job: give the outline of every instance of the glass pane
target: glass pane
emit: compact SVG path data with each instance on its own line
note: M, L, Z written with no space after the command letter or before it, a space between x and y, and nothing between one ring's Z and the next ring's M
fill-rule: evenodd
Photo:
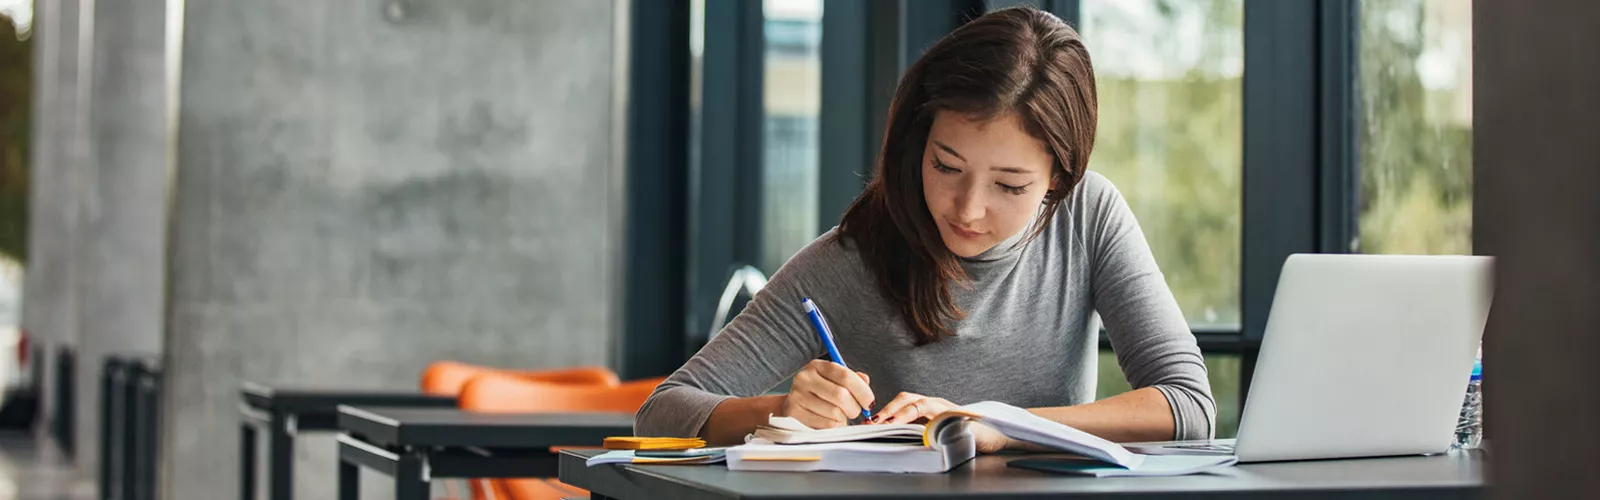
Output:
M1471 253L1472 161L1471 3L1466 1L1365 0L1360 3L1359 78L1359 164L1360 177L1358 250L1367 253L1461 254Z
M1241 408L1240 400L1241 376L1241 355L1232 353L1206 353L1204 356L1218 413L1216 432L1216 438L1231 438L1236 436ZM1129 391L1131 387L1118 367L1114 353L1109 350L1101 350L1099 364L1097 399L1103 399Z
M762 203L762 252L760 266L768 275L775 271L794 253L818 236L818 158L820 91L821 0L766 0L764 4L764 30L765 40Z
M1099 136L1089 167L1113 181L1132 207L1172 290L1191 325L1200 328L1238 329L1242 200L1242 77L1243 67L1242 0L1084 0L1082 4L1082 34L1094 61L1099 92Z

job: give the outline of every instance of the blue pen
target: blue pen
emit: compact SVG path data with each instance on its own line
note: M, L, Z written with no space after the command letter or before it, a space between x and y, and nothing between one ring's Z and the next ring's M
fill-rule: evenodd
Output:
M843 367L848 368L837 348L831 331L822 315L820 310L810 298L802 298L803 307L833 362ZM869 409L863 407L862 418L871 418L871 413Z

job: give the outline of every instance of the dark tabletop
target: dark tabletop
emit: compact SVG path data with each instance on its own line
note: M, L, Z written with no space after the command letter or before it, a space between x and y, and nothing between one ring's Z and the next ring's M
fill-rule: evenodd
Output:
M935 498L1109 498L1181 497L1188 498L1481 498L1483 453L1346 460L1310 461L1239 465L1217 474L1151 478L1092 478L1057 475L1009 467L1005 463L1021 456L982 456L945 474L730 472L723 466L615 465L584 467L583 460L601 451L568 449L560 455L560 481L615 498L756 498L767 499L813 497Z
M599 446L605 437L633 435L633 415L617 413L551 413L491 414L472 412L451 408L405 408L340 406L338 418L338 428L374 443L384 445L546 449L552 446Z
M457 401L455 397L426 395L417 391L337 388L293 388L269 387L252 383L244 383L240 391L242 400L251 408L267 411L276 411L294 414L322 413L332 415L339 405L374 406L439 407L455 407Z

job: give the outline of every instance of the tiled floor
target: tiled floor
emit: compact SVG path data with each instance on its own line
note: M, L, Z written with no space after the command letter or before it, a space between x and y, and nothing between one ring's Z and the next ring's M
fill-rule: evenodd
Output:
M52 446L39 444L30 433L21 430L5 429L0 431L0 500L89 500L95 498L92 476L77 473Z

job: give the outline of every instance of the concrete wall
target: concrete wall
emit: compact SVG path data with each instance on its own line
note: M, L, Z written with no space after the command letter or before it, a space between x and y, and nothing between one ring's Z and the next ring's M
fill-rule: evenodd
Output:
M77 293L76 440L79 451L74 458L84 471L94 471L97 460L101 368L105 355L160 354L164 271L165 217L169 142L165 46L166 0L101 0L84 4L93 10L92 35L85 41L92 50L84 78L90 91L86 110L89 152L79 187L77 272L80 287Z
M451 1L187 0L183 17L181 91L168 277L163 498L217 498L233 495L237 479L238 387L243 380L300 386L413 388L425 363L444 358L531 368L603 363L610 360L620 207L616 206L620 159L615 154L617 4L603 1L455 0ZM297 499L332 498L335 491L332 439L300 439ZM372 499L393 494L373 480L365 489Z

